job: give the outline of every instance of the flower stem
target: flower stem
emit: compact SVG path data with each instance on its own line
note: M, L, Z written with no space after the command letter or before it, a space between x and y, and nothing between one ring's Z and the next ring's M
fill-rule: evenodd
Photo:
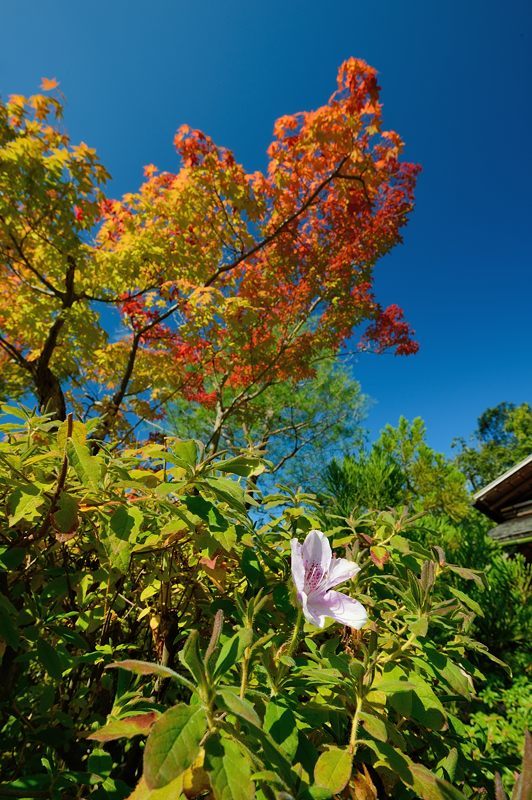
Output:
M250 651L249 646L244 652L244 657L242 663L241 677L240 694L240 698L244 698L247 686L248 674Z
M355 711L352 722L350 738L349 745L349 753L353 756L356 750L356 742L360 718L360 714L362 706L362 700L359 698L357 698L357 703Z
M286 654L291 657L296 647L302 625L303 617L302 609L298 607L298 612L292 635Z
M298 606L298 612L292 635L286 647L282 645L277 652L277 657L278 659L281 655L292 656L296 648L302 625L303 617L302 609ZM287 670L287 665L280 663L278 669L275 684L275 693L277 690L277 686L285 675Z

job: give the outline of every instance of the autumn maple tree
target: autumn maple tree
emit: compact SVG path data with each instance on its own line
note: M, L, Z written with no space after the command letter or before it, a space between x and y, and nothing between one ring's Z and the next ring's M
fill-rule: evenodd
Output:
M266 172L247 173L230 152L199 131L182 126L173 139L180 163L175 174L148 165L140 189L114 201L103 192L109 174L87 144L72 145L62 126L62 99L55 80L42 82L45 93L30 97L12 96L0 106L0 338L3 392L12 398L34 392L41 407L62 418L70 407L80 415L96 412L101 419L98 437L133 428L141 420L159 415L173 398L185 398L213 407L217 426L273 384L312 377L317 357L337 353L360 325L359 347L408 355L418 348L398 306L381 307L373 294L373 267L398 241L411 208L418 166L400 160L403 144L397 133L383 130L376 71L362 61L350 58L339 69L337 92L318 110L282 117L276 122ZM121 333L111 336L109 321L108 307L119 313Z

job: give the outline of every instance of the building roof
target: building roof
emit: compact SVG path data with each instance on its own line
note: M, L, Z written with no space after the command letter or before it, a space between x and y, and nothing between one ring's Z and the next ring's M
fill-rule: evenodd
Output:
M485 487L474 494L474 506L497 522L502 522L507 518L513 507L523 502L532 501L532 453L529 456L501 475Z
M532 454L504 473L485 487L474 494L474 506L483 513L499 524L490 532L490 536L504 544L514 544L526 542L532 540Z

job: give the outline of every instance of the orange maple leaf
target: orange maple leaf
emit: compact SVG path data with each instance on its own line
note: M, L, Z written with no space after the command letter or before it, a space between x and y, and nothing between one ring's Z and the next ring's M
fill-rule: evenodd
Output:
M149 165L144 166L144 176L149 178L150 177L154 175L157 171L157 167L153 164L149 164Z
M50 91L58 87L59 83L56 78L48 78L42 77L40 88L44 91Z

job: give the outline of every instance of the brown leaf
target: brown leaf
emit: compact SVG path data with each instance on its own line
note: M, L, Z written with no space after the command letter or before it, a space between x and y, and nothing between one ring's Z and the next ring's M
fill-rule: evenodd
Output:
M377 790L373 783L373 782L365 765L363 763L362 768L363 772L358 772L351 780L349 786L352 800L376 800L377 796Z
M93 740L100 742L106 742L115 740L121 738L129 738L139 735L147 735L155 722L160 715L158 711L150 711L145 713L135 715L117 720L112 720L100 729L90 734L87 738Z

